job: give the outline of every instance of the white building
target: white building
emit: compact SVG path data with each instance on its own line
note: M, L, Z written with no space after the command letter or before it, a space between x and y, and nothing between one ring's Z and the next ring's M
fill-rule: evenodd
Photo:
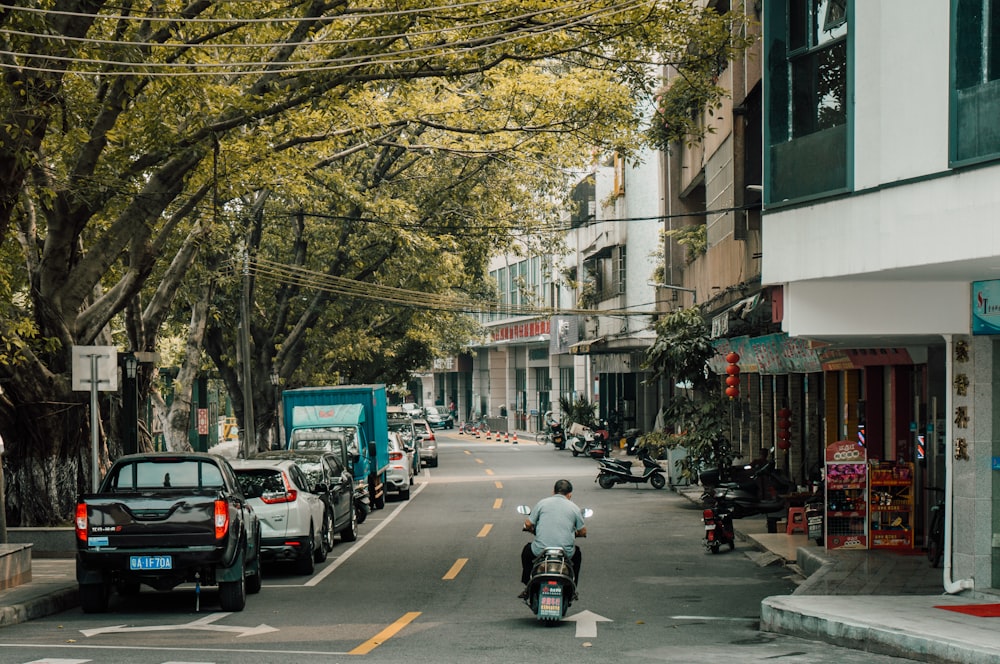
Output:
M1000 586L1000 424L995 407L1000 376L998 309L992 300L1000 300L1000 47L1000 24L990 14L997 6L989 0L818 0L788 3L784 0L764 3L764 146L763 285L779 287L782 329L792 337L824 342L840 348L902 348L914 361L908 385L888 370L860 382L858 408L877 406L878 426L888 433L870 453L882 459L916 463L918 487L947 486L951 542L946 542L945 588L953 592L972 585L983 593ZM843 401L844 421L856 404Z

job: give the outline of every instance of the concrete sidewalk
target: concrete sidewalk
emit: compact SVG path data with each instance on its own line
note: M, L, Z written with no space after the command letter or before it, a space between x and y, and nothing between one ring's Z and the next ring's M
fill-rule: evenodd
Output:
M801 534L767 533L764 518L735 520L737 536L756 549L748 554L761 564L781 563L798 571L804 580L792 595L767 597L762 603L760 629L872 652L928 662L952 662L966 664L995 664L1000 661L1000 611L987 611L999 617L981 617L940 607L965 607L980 605L1000 609L1000 596L986 591L953 596L944 593L943 570L932 568L921 550L899 553L888 550L825 550ZM676 491L696 503L700 500L701 487L675 487Z

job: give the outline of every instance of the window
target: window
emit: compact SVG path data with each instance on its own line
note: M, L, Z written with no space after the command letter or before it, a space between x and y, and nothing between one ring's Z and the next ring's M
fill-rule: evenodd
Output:
M769 203L800 199L847 190L849 186L848 141L850 122L850 57L849 0L788 0L773 3L774 11L765 14L767 63L765 74L769 113L766 129L769 148L766 152Z
M574 376L574 367L561 367L559 370L559 390L560 399L570 403L575 401Z
M620 244L615 255L616 262L615 271L615 282L618 294L624 294L626 291L626 247Z
M952 0L952 49L951 159L953 164L1000 157L1000 131L995 120L1000 110L1000 0Z

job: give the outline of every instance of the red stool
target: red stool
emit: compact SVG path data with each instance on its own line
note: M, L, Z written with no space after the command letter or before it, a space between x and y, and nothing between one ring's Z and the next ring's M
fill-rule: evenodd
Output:
M804 507L789 507L787 517L786 534L792 534L797 531L804 534L806 533L806 524L804 511Z

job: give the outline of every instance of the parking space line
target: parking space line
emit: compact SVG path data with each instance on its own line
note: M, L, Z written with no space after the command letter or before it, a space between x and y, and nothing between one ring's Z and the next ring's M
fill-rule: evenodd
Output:
M492 528L493 524L488 523L485 524L477 535L478 538L482 538L488 535Z
M459 558L453 565L450 569L442 579L443 580L454 580L468 561L468 558Z
M497 510L502 508L503 500L502 498L498 498L494 500L493 509Z
M367 641L347 653L353 655L364 655L369 653L377 647L395 635L411 622L421 615L421 612L408 612L399 619L384 629Z

